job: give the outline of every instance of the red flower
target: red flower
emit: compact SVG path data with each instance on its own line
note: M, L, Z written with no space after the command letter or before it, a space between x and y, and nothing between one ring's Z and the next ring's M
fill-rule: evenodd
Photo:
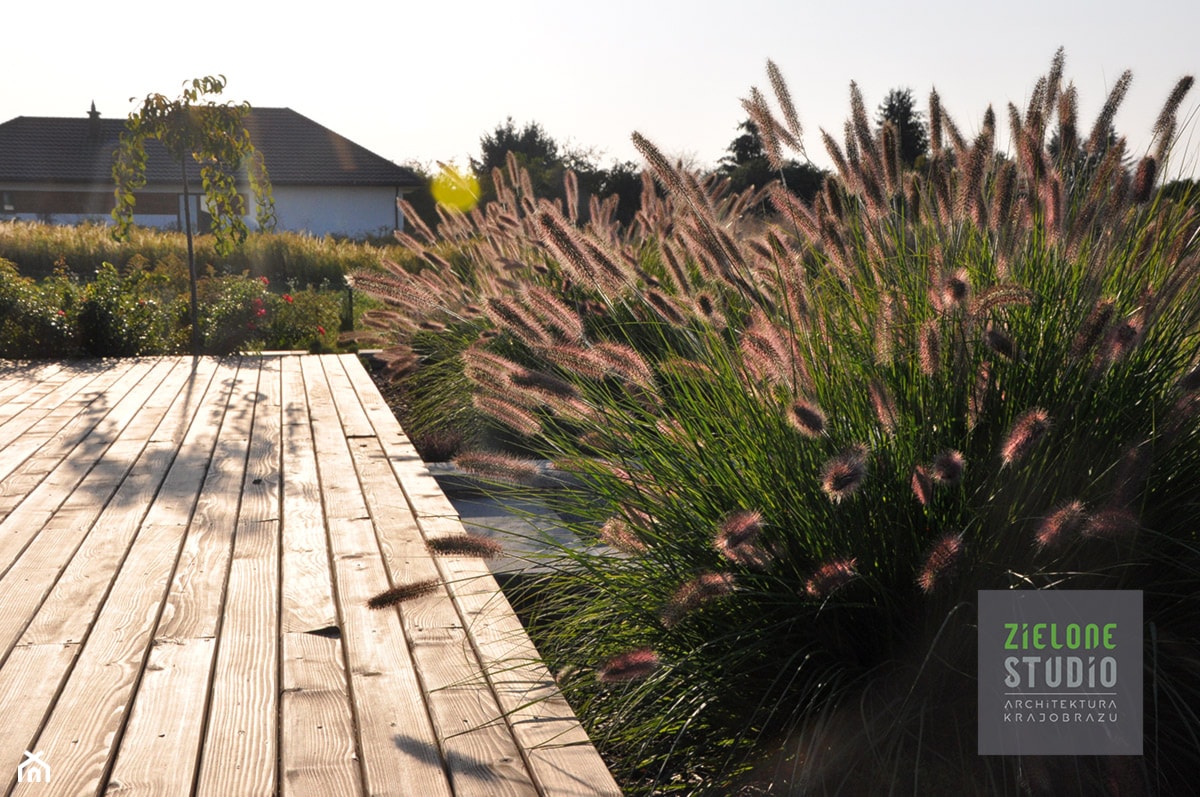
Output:
M63 309L59 309L58 308L57 313L60 317L65 317L66 315L65 311Z
M266 309L260 306L256 311L256 316L261 317L266 315Z
M324 336L326 333L326 331L323 326L317 326L317 331L320 336Z
M265 276L260 276L259 280L263 286L267 286L269 283L269 279Z
M282 297L284 301L290 304L293 303L293 297L289 294L284 293Z

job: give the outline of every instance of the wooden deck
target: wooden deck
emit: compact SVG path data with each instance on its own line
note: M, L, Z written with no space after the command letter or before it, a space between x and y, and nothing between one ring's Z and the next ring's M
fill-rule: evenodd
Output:
M400 797L619 794L618 788L572 714L483 561L429 556L424 540L463 531L458 519L355 356L280 355L216 359L186 357L0 366L0 791L23 795L396 795ZM392 585L438 577L445 587L396 609L369 610L365 600ZM45 763L50 782L31 781Z

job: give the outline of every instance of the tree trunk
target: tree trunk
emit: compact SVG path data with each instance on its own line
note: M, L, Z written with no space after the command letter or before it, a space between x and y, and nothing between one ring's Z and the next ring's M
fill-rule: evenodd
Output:
M186 172L186 159L181 160L185 227L186 235L190 288L191 354L197 357L200 353L200 338L198 322L198 298L197 275L195 260L188 179Z

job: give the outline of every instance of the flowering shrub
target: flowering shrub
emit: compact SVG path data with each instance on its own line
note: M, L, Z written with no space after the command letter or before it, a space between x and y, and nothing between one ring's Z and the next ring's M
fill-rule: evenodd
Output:
M201 344L204 350L221 353L260 348L264 330L268 327L267 315L268 283L265 278L253 279L237 276L211 276L200 282L200 315L199 319Z
M61 279L57 279L43 288L31 279L22 277L11 262L0 259L0 357L15 358L60 356L76 352L78 345L72 318L75 294L72 288Z
M469 405L571 476L576 487L546 497L588 545L564 549L529 628L596 742L630 791L730 791L739 778L786 793L885 793L899 784L922 793L1185 793L1200 759L1198 640L1200 428L1200 224L1193 206L1153 190L1173 142L1176 111L1192 80L1179 81L1155 126L1155 148L1129 173L1125 143L1108 132L1129 80L1119 80L1086 139L1078 134L1075 87L1063 82L1061 53L1024 110L1008 108L1013 153L996 150L996 117L989 108L974 139L965 138L933 94L929 102L931 157L919 172L902 170L894 129L873 130L855 86L845 141L822 135L837 172L810 207L776 186L765 189L777 215L766 221L746 219L754 200L678 169L646 138L633 137L654 173L634 228L621 232L599 201L581 225L569 181L565 208L530 197L515 162L497 175L498 202L469 216L448 212L437 234L417 227L408 242L430 267L359 280L391 305L372 320L403 340L387 356L392 371L436 400L438 385L470 384ZM1146 754L1141 758L992 758L976 756L975 607L977 589L1123 588L1144 590L1147 640ZM756 89L745 103L775 161L803 135L786 84L769 68L778 113ZM520 481L528 466L503 467L494 453L484 473ZM467 262L452 265L443 253L452 244Z
M267 349L301 349L319 351L330 351L336 342L336 334L341 322L341 295L307 289L295 293L273 294L270 299L270 320L264 345Z
M39 283L20 275L14 264L0 260L0 357L122 356L175 353L188 349L188 287L177 268L151 268L144 260L134 259L123 273L105 262L90 281L83 282L71 275L63 262L54 276ZM200 280L202 344L206 354L269 349L332 350L337 341L343 295L309 288L281 295L271 291L266 277L212 276Z
M173 331L186 312L186 304L171 290L168 275L136 269L123 278L111 264L105 263L98 271L94 279L83 288L77 318L79 340L84 353L93 356L132 356L174 350L178 343L172 340Z
M317 292L310 288L294 293L278 294L271 292L268 278L211 276L201 283L202 301L201 327L203 344L206 351L225 352L243 350L284 349L329 350L335 341L327 330L336 330L340 322L340 295Z

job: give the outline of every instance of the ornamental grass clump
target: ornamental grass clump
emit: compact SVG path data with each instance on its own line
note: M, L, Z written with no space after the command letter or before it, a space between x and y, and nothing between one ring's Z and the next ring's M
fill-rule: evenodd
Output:
M872 130L856 85L844 140L820 136L837 170L810 206L775 185L763 191L776 213L765 219L747 214L760 197L681 170L641 135L633 138L649 164L641 211L631 227L618 228L609 205L594 199L589 215L529 195L515 160L494 175L500 199L468 215L444 210L441 226L404 239L430 266L416 273L397 268L375 285L403 320L375 318L420 386L465 385L480 417L506 431L508 443L556 464L573 486L545 497L587 544L563 549L528 627L595 741L629 792L732 792L741 785L769 793L1109 793L1185 793L1200 763L1200 631L1200 502L1200 399L1200 252L1195 197L1174 199L1133 179L1126 140L1108 132L1130 80L1120 79L1086 139L1060 53L1024 108L1005 108L1011 149L996 149L998 116L989 108L975 137L966 136L931 94L929 159L915 171L900 169L896 135ZM1139 759L976 756L976 597L978 589L1143 589L1146 626L1145 754ZM770 68L779 120L760 91L746 101L772 152L797 147L803 134L778 69ZM1141 182L1163 175L1188 78L1170 94ZM418 325L427 319L447 325L435 342Z

